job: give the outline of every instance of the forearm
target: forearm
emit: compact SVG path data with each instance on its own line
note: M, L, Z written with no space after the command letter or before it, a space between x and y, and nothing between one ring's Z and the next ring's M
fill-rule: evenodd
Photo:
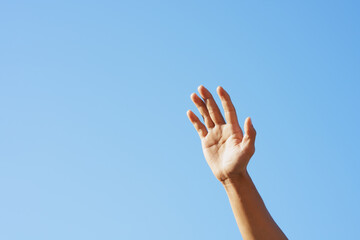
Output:
M244 174L240 175L236 178L228 179L226 181L222 182L228 195L231 206L239 228L244 240L261 240L265 239L284 240L287 238L272 218L259 194L248 173L246 171Z

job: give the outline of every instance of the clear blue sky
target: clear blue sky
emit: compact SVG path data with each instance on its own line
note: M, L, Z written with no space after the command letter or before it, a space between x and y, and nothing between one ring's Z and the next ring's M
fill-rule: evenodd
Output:
M258 132L257 150L249 166L249 171L270 212L290 239L355 239L359 238L360 166L359 140L360 130L360 18L358 1L307 1L3 1L0 5L0 240L147 239L162 240L241 239L224 190L212 174L203 157L198 136L185 115L188 109L196 110L189 97L201 83L213 91L221 84L231 94L241 122L250 115Z

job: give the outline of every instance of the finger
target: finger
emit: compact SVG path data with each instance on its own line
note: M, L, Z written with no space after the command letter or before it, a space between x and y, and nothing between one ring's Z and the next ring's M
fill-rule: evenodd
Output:
M213 97L209 91L203 86L199 86L198 90L205 103L211 118L214 123L217 124L222 125L220 124L225 124L225 121Z
M224 110L226 122L230 124L239 125L235 108L228 93L220 86L217 88L217 92L221 100L222 105Z
M191 98L194 103L202 116L204 120L204 122L207 128L213 128L215 125L210 116L207 108L205 104L196 93L193 93L191 96Z
M188 110L187 113L187 115L190 121L193 125L198 133L201 139L207 135L207 130L205 126L194 113L190 110Z
M256 135L256 131L253 125L250 117L248 117L245 121L244 126L245 136L244 138L248 139L246 140L253 144L255 141Z

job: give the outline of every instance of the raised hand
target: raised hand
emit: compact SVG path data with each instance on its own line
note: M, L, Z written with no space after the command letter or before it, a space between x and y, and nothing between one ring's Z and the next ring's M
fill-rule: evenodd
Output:
M190 110L186 113L194 126L200 137L204 154L207 161L214 174L223 184L227 193L236 220L240 231L244 240L264 240L268 239L287 240L286 236L277 225L269 213L250 176L247 171L247 165L255 150L255 140L256 132L253 126L250 118L246 118L244 126L244 134L238 122L235 109L227 92L221 87L216 88L221 100L225 115L225 120L210 92L205 87L199 86L198 90L202 99L194 92L190 97L203 117L204 123Z
M202 145L203 152L207 162L215 176L219 180L223 182L229 179L234 179L246 173L246 168L249 161L255 151L255 140L256 132L249 117L245 120L244 127L244 133L239 125L235 109L227 92L221 87L217 87L217 92L221 100L225 115L225 121L222 115L219 108L210 92L203 86L199 86L198 90L201 98L195 93L191 94L191 98L198 109L203 118L204 122L203 124L196 115L189 109L187 113L189 119L194 126L200 137Z

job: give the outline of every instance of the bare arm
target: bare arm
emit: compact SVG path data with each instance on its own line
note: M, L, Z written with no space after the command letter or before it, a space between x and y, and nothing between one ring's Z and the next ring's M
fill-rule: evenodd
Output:
M204 123L190 110L186 113L194 126L200 137L205 158L215 176L223 185L226 191L235 217L239 228L244 240L260 240L267 239L282 240L287 238L272 218L260 196L247 171L247 165L255 150L255 140L256 132L253 126L250 118L246 118L244 126L244 134L239 124L235 109L227 92L221 87L217 87L217 92L221 100L225 115L225 120L210 92L205 87L201 86L198 89L201 99L197 94L193 93L191 98L204 119Z

